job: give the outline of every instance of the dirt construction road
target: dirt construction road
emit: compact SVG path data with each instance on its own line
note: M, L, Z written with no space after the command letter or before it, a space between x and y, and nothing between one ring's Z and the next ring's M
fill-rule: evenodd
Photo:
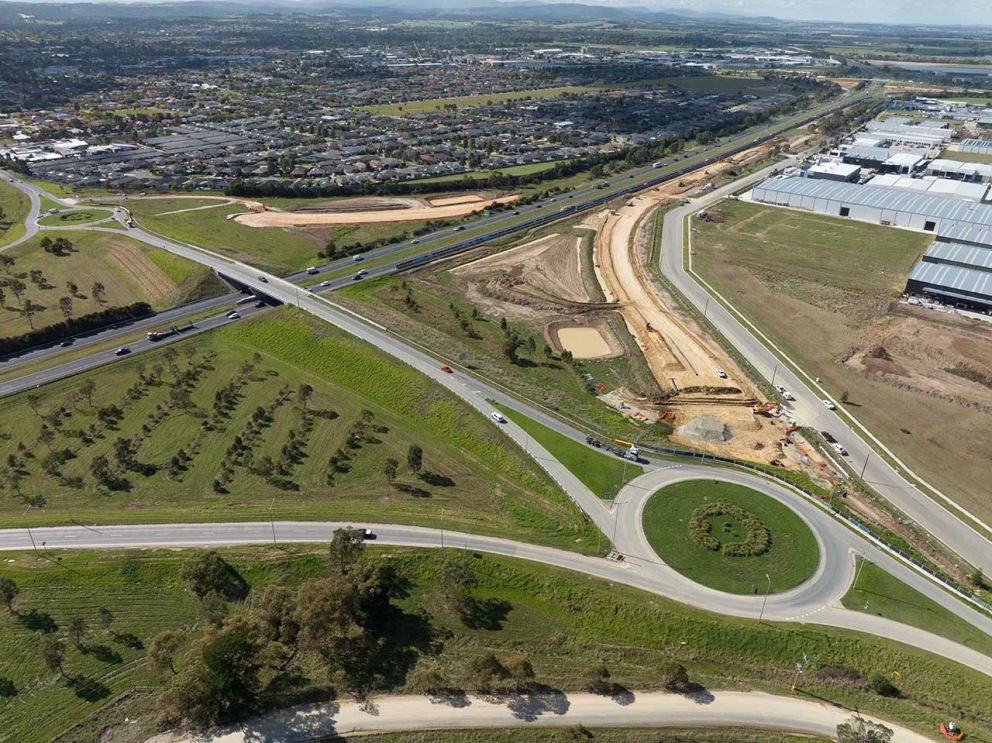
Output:
M580 724L591 728L602 727L738 727L786 731L835 739L837 725L851 718L852 713L844 708L792 697L774 696L756 692L703 692L691 695L631 691L621 697L600 696L587 693L558 693L513 696L499 702L468 695L451 700L414 696L395 696L372 699L364 708L352 700L277 711L237 727L194 736L166 733L150 739L145 743L299 743L338 736L421 730L462 729L501 729L525 727L568 727ZM929 738L897 725L883 723L893 731L892 743L925 743Z
M233 219L241 224L252 227L297 227L304 226L437 220L458 218L486 208L494 204L511 203L520 198L518 193L493 199L461 201L458 203L433 206L426 205L416 208L337 212L289 211L272 211L254 212L234 215Z

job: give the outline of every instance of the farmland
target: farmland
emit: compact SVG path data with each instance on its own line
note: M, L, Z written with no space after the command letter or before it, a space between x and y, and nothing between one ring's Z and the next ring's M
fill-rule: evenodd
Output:
M251 520L274 518L352 519L424 524L518 538L583 551L595 551L595 531L548 478L489 423L410 368L310 317L286 309L274 317L247 320L108 367L0 402L0 455L5 463L0 521L19 525L25 517L33 523ZM411 465L410 447L416 445L423 454Z
M741 202L725 202L716 207L714 222L693 220L693 268L783 350L837 398L847 391L849 410L913 470L984 519L992 518L992 505L987 496L984 464L992 455L992 441L987 424L987 407L992 401L987 387L951 373L958 368L982 368L992 362L989 327L985 324L896 304L910 269L931 238L925 234Z
M633 589L517 560L448 551L390 548L370 550L363 562L389 564L405 588L391 600L396 609L383 632L402 632L394 661L399 669L382 691L422 692L415 666L433 667L456 688L473 689L470 661L484 651L502 658L523 653L531 660L537 683L566 690L581 689L586 669L603 663L611 673L611 681L633 690L659 688L659 668L669 660L686 665L691 679L708 688L747 688L784 693L794 676L794 661L804 653L815 660L802 679L802 691L929 731L952 704L976 741L992 730L985 677L904 645L808 625L799 633L784 627L713 615ZM179 572L189 553L156 550L136 552L51 553L48 560L30 553L7 554L1 574L14 579L20 589L12 613L0 612L2 673L14 683L18 695L0 701L5 733L19 743L56 739L64 743L90 743L109 727L129 742L143 740L154 729L155 699L164 677L150 671L143 657L152 637L165 629L180 629L193 639L201 632L208 607L187 590ZM325 548L296 545L287 550L224 549L222 556L250 587L244 603L230 602L219 611L251 610L265 586L277 583L293 590L304 580L331 576ZM300 670L293 686L272 685L271 701L280 705L331 698L338 687L318 660L304 657L292 668ZM466 619L445 595L438 578L446 559L464 565L472 575L471 602L487 608L484 624ZM72 617L82 618L86 632L78 647L66 641L65 680L44 668L39 651L46 633L65 639ZM899 673L900 698L887 698L865 692L865 679L879 671ZM409 644L423 634L446 637L443 643ZM99 708L129 689L135 692L99 715ZM101 621L100 606L111 610L109 627ZM59 736L71 723L79 723L73 731Z
M13 336L63 320L67 315L75 317L108 308L146 301L156 309L169 307L218 293L223 287L207 268L166 252L112 233L64 230L50 233L43 233L3 253L14 261L0 276L4 282L0 313L0 337ZM71 247L57 253L44 252L43 241L59 238L70 241ZM30 302L30 314L25 310Z
M719 481L691 481L667 486L653 495L644 509L643 522L646 537L654 550L665 563L698 583L723 591L750 594L766 590L765 574L771 577L771 592L781 592L797 586L811 577L816 570L819 552L812 532L791 509L766 496L744 487ZM745 542L750 536L747 525L730 512L707 518L708 533L716 540L716 549L706 549L694 539L690 523L699 508L716 504L728 504L755 518L770 533L770 546L762 553L752 556L732 556L719 551L722 545Z

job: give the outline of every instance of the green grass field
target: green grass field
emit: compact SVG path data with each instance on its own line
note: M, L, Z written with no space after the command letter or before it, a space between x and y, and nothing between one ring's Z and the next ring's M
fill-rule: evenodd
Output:
M819 553L813 533L792 510L767 496L745 487L718 481L693 481L674 484L660 490L648 501L643 514L644 531L651 546L664 562L698 583L725 592L743 594L764 593L767 587L766 574L771 577L771 593L782 592L801 584L812 576L818 564ZM695 543L689 534L688 525L694 511L703 504L725 502L743 509L759 519L771 534L771 545L765 553L757 556L727 556L718 551L710 551ZM710 518L710 533L721 543L742 541L745 535L744 527L729 515Z
M764 624L706 613L641 591L526 562L471 553L385 548L372 549L366 559L387 560L402 579L403 595L394 600L404 616L429 625L432 635L446 639L413 649L407 664L427 656L456 687L466 683L468 661L485 650L500 656L527 652L539 681L563 690L581 689L584 669L605 663L616 682L634 690L658 688L657 666L669 660L685 664L692 679L709 688L754 689L787 694L797 657L812 659L799 684L803 692L930 732L951 708L974 740L987 740L992 730L987 677L905 645L821 627ZM91 743L95 740L142 741L154 731L155 697L160 681L144 666L144 646L162 629L184 628L194 637L204 630L198 602L183 586L177 571L187 555L180 551L151 550L128 552L51 552L49 561L30 553L6 554L0 573L17 581L20 591L14 605L17 615L0 612L0 675L11 678L20 693L0 702L4 734L20 743ZM324 548L294 545L286 549L225 549L224 556L252 587L247 603L274 582L292 588L306 579L330 575ZM476 583L472 596L491 611L489 623L469 628L449 605L438 585L438 575L445 555L467 561ZM70 618L79 615L90 628L80 651L68 644L65 671L72 678L91 680L84 697L42 666L39 651L46 624L64 639ZM317 663L303 662L295 685L280 696L283 702L326 697L327 690L308 696L316 684L327 683ZM875 672L897 675L903 698L891 699L863 692L865 679ZM382 692L418 691L411 680L401 678ZM109 607L114 615L110 632L99 625L98 608ZM108 703L130 692L119 704ZM72 733L59 734L75 723Z
M929 598L919 593L871 562L859 563L858 579L841 601L847 609L873 614L916 627L948 638L988 655L992 655L992 638L958 617ZM949 595L948 602L959 600Z
M519 349L520 363L513 364L503 355L502 347L505 337L496 314L490 315L484 305L467 300L445 266L400 278L388 278L358 283L334 293L342 303L388 326L396 332L420 343L440 355L564 416L581 422L605 436L654 443L666 442L670 428L657 424L649 426L633 423L597 398L597 383L610 390L623 386L633 390L641 390L643 375L625 356L605 361L586 361L573 366L546 355L543 329L540 325L511 322L510 326L526 344ZM529 235L524 241L536 239L544 233L561 232L570 227L566 222ZM469 322L475 337L469 337L452 310L452 306ZM411 296L412 306L406 303L407 290ZM584 372L593 378L591 383L583 377Z
M992 155L980 153L976 153L959 151L945 150L941 156L942 158L962 162L967 162L987 164L992 163Z
M550 479L490 423L411 368L322 323L289 309L248 320L42 388L37 403L22 394L0 401L0 457L15 457L4 471L0 523L130 522L286 519L348 519L423 524L511 537L583 551L596 550L595 530ZM408 448L414 443L424 450L420 473L407 466ZM306 416L296 390L304 382L314 389ZM134 456L120 461L115 447L119 438L131 440ZM111 461L112 477L99 477L92 464L103 455ZM229 450L236 438L249 441L248 452L236 457ZM49 453L66 450L63 463L48 467ZM86 380L95 382L92 405L81 391ZM391 481L384 468L388 459L397 460L397 472ZM42 425L56 432L49 442L40 442ZM99 415L116 405L115 421ZM173 459L182 449L188 459L177 466ZM216 404L218 393L227 395L228 405ZM185 385L176 382L184 372L190 376ZM229 480L219 489L213 485L217 478ZM21 443L31 451L18 453Z
M0 181L0 211L3 215L0 219L0 246L7 244L21 237L25 230L24 223L30 208L30 201L24 193L8 183Z
M585 86L563 86L558 87L500 92L488 94L410 101L403 103L371 105L362 108L370 113L387 116L398 116L440 110L446 106L453 105L459 108L466 108L482 106L491 102L496 103L517 100L556 98L568 95L577 95L590 92L598 92L600 88Z
M207 209L195 208L221 203L214 199L134 199L127 202L140 226L172 239L218 251L236 259L278 274L290 273L320 262L317 255L331 237L340 245L384 239L414 230L423 225L421 221L297 228L258 228L246 226L227 218L231 214L245 213L246 209L242 204L223 205ZM331 199L267 199L265 203L284 208L301 207L319 203L328 203Z
M595 494L606 499L615 497L623 485L643 473L643 468L636 464L597 452L531 419L525 415L502 405L494 405L515 423L524 428L531 437L546 449L585 484Z
M59 299L71 295L68 282L76 283L77 291L71 298L72 315L78 316L111 307L146 301L158 310L219 293L224 288L208 268L117 234L86 231L59 230L40 234L4 253L16 261L1 278L18 281L25 286L20 300L9 286L3 287L3 300L0 304L0 337L18 335L29 331L33 322L35 329L64 320ZM55 256L43 251L40 243L46 236L50 239L64 238L70 240L76 250L62 256ZM95 296L91 288L98 282L104 285L103 297ZM33 314L30 319L23 310L25 301L32 302Z
M112 211L103 209L89 208L85 209L74 209L62 210L57 214L50 214L41 217L38 223L43 226L52 227L71 227L105 219L112 216Z

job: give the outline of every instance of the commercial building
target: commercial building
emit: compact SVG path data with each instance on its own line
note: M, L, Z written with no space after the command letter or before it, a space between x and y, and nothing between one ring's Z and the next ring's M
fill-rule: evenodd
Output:
M852 182L857 181L860 175L861 169L859 165L846 163L839 161L826 161L812 166L806 171L808 177L816 179L821 179L844 182Z
M753 201L803 209L823 214L935 233L957 227L968 227L992 229L992 205L977 203L969 200L890 187L842 183L797 177L772 177L756 185L752 192Z
M943 303L983 311L992 310L992 246L970 244L939 237L926 250L923 257L914 267L907 280L906 292L938 300ZM987 231L983 239L989 239Z
M943 178L959 180L975 183L992 183L992 164L959 162L954 160L936 159L929 163L926 168L926 174Z
M992 140L972 139L963 139L958 147L961 152L992 155Z
M894 188L908 190L918 193L926 193L934 195L947 196L979 202L984 200L989 189L988 184L980 183L973 183L957 180L934 177L914 178L902 175L892 174L879 174L868 180L865 185Z

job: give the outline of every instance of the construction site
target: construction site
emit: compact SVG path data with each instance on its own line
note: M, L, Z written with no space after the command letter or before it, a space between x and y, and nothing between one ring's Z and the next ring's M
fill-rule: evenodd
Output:
M721 174L727 175L768 158L772 145L763 145L667 184L629 198L620 199L591 214L580 223L513 248L466 262L448 271L466 297L489 313L540 328L548 344L558 353L569 352L575 360L603 359L622 355L635 356L650 378L637 389L621 386L611 389L600 386L599 399L628 417L646 424L662 420L673 426L672 441L699 450L802 471L824 486L831 482L830 467L800 433L797 426L776 404L768 402L733 360L690 314L681 308L662 283L650 256L657 211L711 186Z

